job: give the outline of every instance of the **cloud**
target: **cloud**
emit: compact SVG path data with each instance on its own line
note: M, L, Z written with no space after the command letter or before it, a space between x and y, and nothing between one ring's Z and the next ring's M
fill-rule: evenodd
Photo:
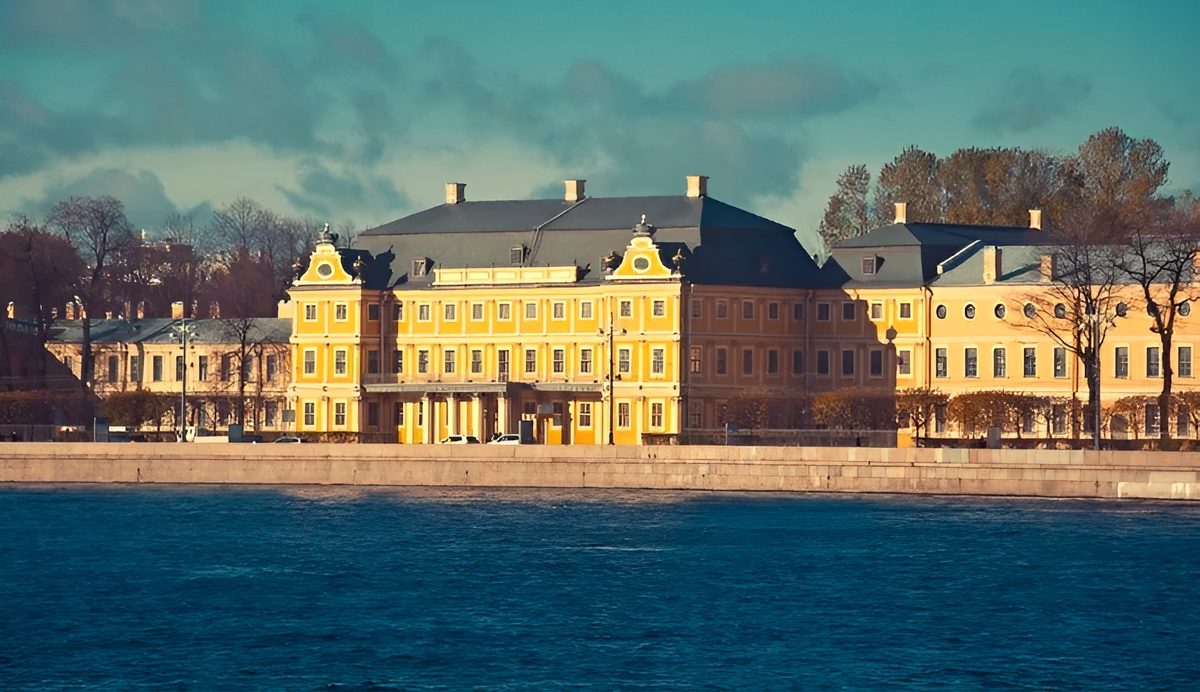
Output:
M393 182L385 178L350 172L338 173L314 159L305 161L298 177L299 190L290 189L282 185L277 187L297 210L312 213L321 218L331 218L340 213L355 209L375 210L380 209L401 209L409 207L409 200L397 190Z
M719 68L700 78L680 85L674 91L699 112L730 117L768 118L793 116L800 117L840 111L873 97L879 92L879 86L870 80L845 74L834 64L815 59L802 60L780 60L759 64L739 64Z
M979 111L972 123L982 129L994 132L1024 132L1035 129L1056 117L1067 113L1089 97L1092 89L1091 81L1085 76L1079 75L1048 76L1036 71L1024 69L1014 71L1007 79L998 97Z
M163 184L154 173L146 170L133 174L123 170L98 168L83 176L68 181L59 180L46 186L40 199L23 201L23 212L42 218L56 202L72 197L95 196L111 196L123 202L127 218L138 228L154 229L160 227L167 216L180 211L168 198Z

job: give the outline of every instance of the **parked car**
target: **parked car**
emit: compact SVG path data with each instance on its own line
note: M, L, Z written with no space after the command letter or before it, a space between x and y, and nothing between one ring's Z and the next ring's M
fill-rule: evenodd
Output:
M302 439L298 437L292 436L282 436L275 439L273 443L301 443Z
M520 434L510 433L508 434L499 434L493 437L489 442L490 444L517 445L522 444Z
M479 444L479 440L475 436L461 435L449 435L441 440L439 444Z

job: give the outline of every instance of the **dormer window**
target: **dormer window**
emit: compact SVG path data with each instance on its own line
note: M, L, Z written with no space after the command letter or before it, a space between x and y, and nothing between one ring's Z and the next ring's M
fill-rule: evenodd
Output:
M877 258L874 256L861 257L861 264L862 274L865 276L872 276L876 274L877 268Z
M411 267L410 278L417 278L425 276L428 270L428 258L413 258Z
M525 257L525 247L522 245L512 246L510 250L510 264L517 266L522 265Z

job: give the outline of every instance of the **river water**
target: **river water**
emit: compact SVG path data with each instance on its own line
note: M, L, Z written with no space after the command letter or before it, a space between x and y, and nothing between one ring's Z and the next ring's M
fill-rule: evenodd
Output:
M517 689L1196 689L1200 678L1200 505L1130 502L673 492L200 487L180 486L0 486L0 689L299 689L304 690Z

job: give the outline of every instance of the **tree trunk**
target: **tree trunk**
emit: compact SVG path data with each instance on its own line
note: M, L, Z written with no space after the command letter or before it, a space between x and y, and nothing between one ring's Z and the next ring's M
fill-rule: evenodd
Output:
M1171 392L1173 380L1173 372L1171 354L1171 348L1172 340L1170 332L1164 331L1161 339L1162 349L1163 382L1161 391L1157 398L1160 430L1160 440L1167 441L1171 439L1171 433L1169 423L1169 410Z

